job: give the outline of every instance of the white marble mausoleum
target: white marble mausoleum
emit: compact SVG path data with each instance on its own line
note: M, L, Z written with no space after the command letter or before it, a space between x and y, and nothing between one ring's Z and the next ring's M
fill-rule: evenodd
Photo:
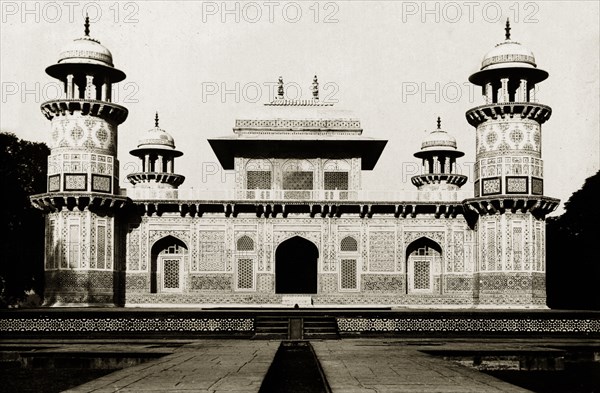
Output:
M235 188L226 192L194 193L174 164L180 155L193 153L175 145L177 130L165 131L156 114L155 127L141 134L137 146L121 146L139 160L139 171L126 176L131 184L126 193L119 183L118 126L126 120L129 110L111 101L111 85L125 79L125 74L114 66L111 52L90 35L87 21L84 36L69 43L46 72L64 84L64 97L41 104L42 112L51 123L47 193L30 197L34 205L46 212L45 290L44 301L47 306L226 307L338 307L489 308L546 308L545 273L545 217L560 201L544 196L541 125L550 118L551 109L534 98L535 87L549 75L538 67L531 51L511 38L508 22L505 39L485 54L479 70L468 79L483 90L482 105L466 111L466 120L473 128L476 156L474 189L462 190L468 178L457 171L457 162L463 155L451 134L443 127L440 119L431 119L431 130L414 156L422 160L423 174L413 177L414 193L374 192L361 188L362 171L377 171L376 164L387 143L400 143L370 138L357 117L319 99L319 81L314 77L312 97L300 100L286 99L281 77L277 97L250 115L232 120L233 133L207 139L224 170L235 171ZM380 173L383 182L390 174Z

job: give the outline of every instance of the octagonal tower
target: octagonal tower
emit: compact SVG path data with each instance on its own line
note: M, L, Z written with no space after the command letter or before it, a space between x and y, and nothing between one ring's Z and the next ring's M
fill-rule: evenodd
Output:
M127 109L111 102L112 85L125 79L125 74L114 66L111 52L97 40L90 37L89 18L86 17L84 36L75 40L60 52L58 62L46 68L47 74L59 80L64 85L64 93L60 99L44 102L41 106L42 112L51 123L50 155L48 159L48 194L32 196L32 203L48 213L46 220L45 284L44 305L113 305L118 302L118 257L122 252L118 239L118 228L115 224L115 212L125 203L126 198L119 195L119 165L117 159L117 128L128 116Z
M543 164L541 154L541 125L547 121L551 114L551 108L535 101L535 86L547 78L549 73L538 68L533 52L510 38L510 22L506 21L506 38L485 55L479 71L470 76L469 81L482 87L485 104L467 111L466 116L469 123L476 128L475 198L465 201L466 207L477 214L478 250L476 301L483 307L545 307L546 300L545 285L545 216L557 207L559 200L543 197Z

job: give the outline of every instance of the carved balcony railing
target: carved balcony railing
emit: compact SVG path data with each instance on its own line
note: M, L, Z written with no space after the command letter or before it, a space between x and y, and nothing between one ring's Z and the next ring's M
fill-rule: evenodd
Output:
M474 196L471 191L461 190L415 191L417 190L404 191L354 190L288 190L272 189L268 190L254 189L223 190L169 189L135 188L131 189L122 189L122 195L126 195L133 200L159 200L216 201L274 201L307 202L323 201L340 202L370 201L377 202L412 201L432 202L439 201L460 201Z

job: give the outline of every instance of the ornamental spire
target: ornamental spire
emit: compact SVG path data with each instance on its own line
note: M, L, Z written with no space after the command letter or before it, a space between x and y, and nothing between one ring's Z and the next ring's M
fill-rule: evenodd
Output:
M159 119L158 112L156 112L155 117L155 127L158 128L159 126Z
M84 26L84 33L86 37L89 37L90 29L89 30L90 25L89 21L89 17L86 11L86 16Z
M317 75L315 75L313 79L312 87L312 91L313 97L315 100L319 100L319 87Z
M441 119L438 115L437 120L437 129L440 130L441 130Z
M510 32L511 28L510 25L509 18L507 18L505 29L505 38L506 40L510 40Z
M280 76L278 80L278 98L284 99L284 89L283 78Z

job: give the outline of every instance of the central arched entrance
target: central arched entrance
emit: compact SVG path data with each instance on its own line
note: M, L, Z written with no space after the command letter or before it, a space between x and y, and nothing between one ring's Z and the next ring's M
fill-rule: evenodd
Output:
M276 250L275 275L276 293L285 294L313 294L317 293L317 263L319 254L317 246L310 241L299 236L295 236L281 243Z

